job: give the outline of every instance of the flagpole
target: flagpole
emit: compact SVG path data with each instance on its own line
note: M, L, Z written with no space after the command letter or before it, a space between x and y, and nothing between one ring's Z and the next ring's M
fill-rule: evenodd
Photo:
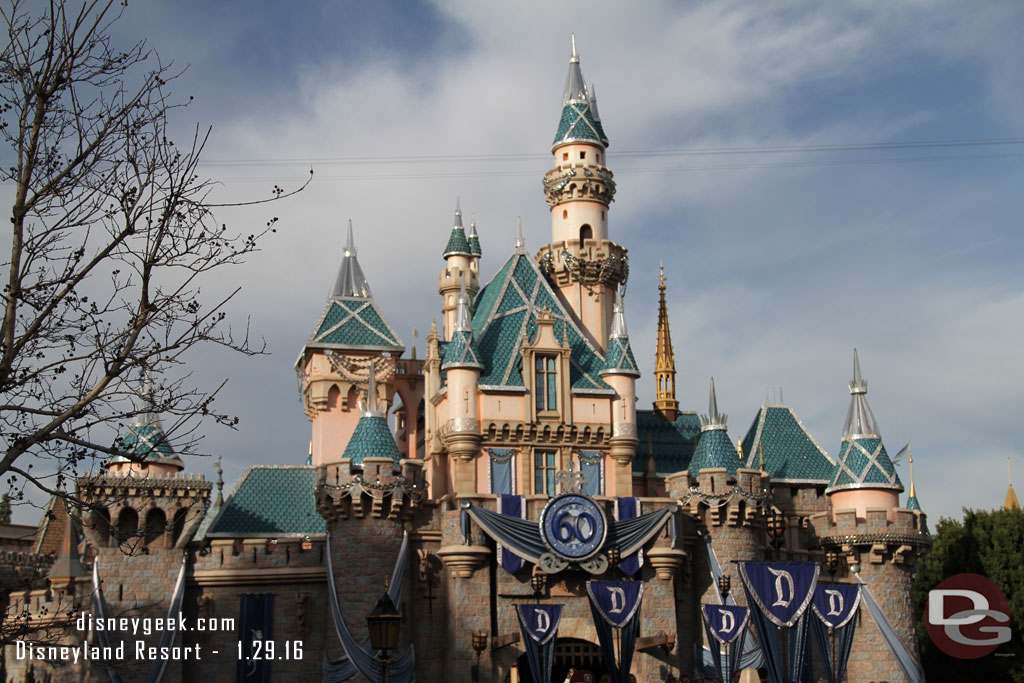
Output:
M831 643L832 659L830 668L832 669L832 678L834 683L839 683L838 678L838 671L836 651L836 638L835 629L831 626L829 626L829 634Z
M782 665L782 683L788 683L788 645L787 628L782 626L778 626L779 638L780 638Z

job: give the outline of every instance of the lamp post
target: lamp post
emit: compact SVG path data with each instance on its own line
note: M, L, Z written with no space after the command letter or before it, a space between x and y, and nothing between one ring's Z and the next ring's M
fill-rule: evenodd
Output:
M472 636L472 648L476 654L476 663L471 673L471 677L474 682L479 681L479 667L480 657L483 651L486 649L488 637L486 633L474 633Z
M540 600L547 586L547 576L544 574L533 574L531 577L530 584L536 598Z
M375 607L366 618L371 645L374 650L380 651L381 674L379 683L385 683L388 679L388 651L397 648L402 617L401 613L396 607L386 591L384 595L379 599Z
M779 512L774 510L766 517L766 530L771 540L771 544L775 550L775 560L779 562L780 556L780 549L783 543L783 539L786 529L786 524L784 516Z
M731 591L731 578L730 574L723 574L717 581L718 588L721 595L721 600L723 605L727 603L728 597Z

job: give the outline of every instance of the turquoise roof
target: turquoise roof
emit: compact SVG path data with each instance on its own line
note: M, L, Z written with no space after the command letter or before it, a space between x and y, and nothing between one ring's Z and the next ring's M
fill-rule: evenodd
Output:
M387 422L386 418L380 415L371 415L363 413L344 451L343 457L350 459L352 465L362 465L365 458L380 458L387 457L392 459L396 465L400 462L401 456Z
M604 365L604 358L586 339L538 269L531 257L521 250L514 253L477 297L473 323L474 335L484 368L479 384L483 386L498 386L525 389L522 373L520 351L524 343L533 338L537 330L537 314L542 309L549 309L555 321L554 333L557 340L567 336L571 350L570 379L573 390L596 390L609 393L612 389L598 376Z
M863 488L904 490L900 480L880 438L873 436L843 438L828 491Z
M790 407L779 405L761 406L742 442L745 467L758 470L760 453L763 449L766 471L774 481L812 482L826 484L831 480L835 462L816 442Z
M471 331L453 331L452 339L445 344L441 370L447 370L451 368L473 368L481 370L485 367L479 360L479 353Z
M743 464L739 458L736 448L725 429L713 428L701 432L689 466L691 475L696 476L700 470L708 468L725 468L729 474L735 474L738 467Z
M701 429L699 418L694 412L678 413L675 422L668 422L653 411L645 410L637 410L638 442L633 463L633 473L644 473L649 449L655 460L655 471L662 476L688 470Z
M575 142L596 143L604 147L608 146L609 142L600 121L594 118L590 104L585 101L571 101L564 104L552 147Z
M315 330L305 347L385 351L401 353L404 349L404 344L383 316L372 298L331 298L315 328Z
M473 255L478 256L482 254L481 246L480 241L478 235L472 234L467 238L470 249L470 251Z
M140 425L136 424L128 427L126 432L114 448L124 454L111 456L104 461L104 467L112 464L142 460L172 465L184 470L184 463L175 453L168 440L159 421L155 420L153 424Z
M918 500L916 496L910 496L907 500L905 507L908 509L921 511L921 507Z
M460 224L453 227L443 254L444 257L455 254L472 255L471 245L465 233L464 229Z
M326 530L325 520L316 512L314 490L317 468L306 466L254 466L247 469L238 483L232 496L225 504L206 535L234 537L243 536L271 536L285 534L324 534Z
M616 337L609 340L609 347L600 375L610 374L625 375L636 377L641 375L630 345L628 337Z

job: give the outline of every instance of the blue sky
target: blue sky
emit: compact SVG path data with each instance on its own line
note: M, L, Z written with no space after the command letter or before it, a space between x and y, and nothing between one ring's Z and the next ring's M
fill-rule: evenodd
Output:
M960 507L993 507L1005 495L1007 456L1024 479L1018 429L1024 371L1019 341L1024 334L1024 239L1020 231L1024 144L898 147L901 142L1024 138L1024 74L1018 52L1024 8L1014 3L732 2L567 3L486 3L466 1L429 3L146 2L129 4L120 28L124 38L144 36L163 58L190 65L174 92L197 99L174 119L185 131L197 121L214 127L203 171L221 182L220 199L263 197L273 184L297 185L312 164L317 178L302 195L270 209L225 211L218 218L241 230L279 215L279 230L246 265L222 274L210 289L244 286L233 308L266 338L271 355L245 359L203 352L192 359L199 379L231 378L219 404L242 419L237 433L210 427L204 448L223 457L229 487L250 463L303 463L310 436L291 365L320 313L339 260L347 219L353 219L361 262L381 308L409 346L419 329L418 352L439 302L435 289L456 197L480 228L486 280L509 256L519 215L531 250L548 241L550 223L540 184L559 113L571 31L575 31L585 77L595 83L619 190L610 213L610 235L629 249L632 270L626 302L633 347L645 373L638 391L641 407L651 402L658 262L665 262L680 401L685 409L705 411L711 375L734 440L743 436L770 386L778 388L825 449L836 454L847 405L853 347L858 347L873 409L891 454L912 441L919 498L931 517L959 515ZM215 466L203 459L189 467L209 474ZM806 149L867 144L867 149Z

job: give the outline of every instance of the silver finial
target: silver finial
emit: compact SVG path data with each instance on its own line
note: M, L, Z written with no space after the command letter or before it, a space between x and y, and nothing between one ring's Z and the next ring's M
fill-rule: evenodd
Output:
M616 300L613 306L613 317L611 329L609 336L610 339L621 338L627 338L628 336L624 314L624 303L621 288L616 294Z
M461 280L459 296L457 297L456 312L453 330L455 332L468 332L472 331L472 325L469 312L469 298L467 294L465 278Z
M460 198L457 197L457 202L455 212L455 218L454 225L458 227L463 227L462 220L462 213L460 203Z
M575 36L574 31L571 35L571 52L570 63L579 63L579 58L577 54L575 40Z
M354 243L354 237L352 220L350 218L348 221L346 242L344 250L344 255L346 258L355 256L357 252Z
M351 218L348 222L346 242L344 247L342 261L335 281L328 298L361 298L368 299L372 297L369 286L357 260L357 250L354 243L354 233Z
M853 371L854 375L853 380L850 384L850 392L853 394L867 394L867 382L862 377L857 350L854 348L854 362Z
M727 415L720 413L718 409L716 391L713 376L710 383L709 409L708 415L699 417L702 425L702 431L714 429L727 429Z
M375 374L375 365L371 360L368 370L368 383L366 403L363 412L363 416L374 417L383 415L378 411L377 400L377 394Z
M526 247L525 239L523 233L521 216L517 218L517 233L515 243L515 249L517 253L525 253Z
M468 233L468 237L478 237L475 220L471 222Z

